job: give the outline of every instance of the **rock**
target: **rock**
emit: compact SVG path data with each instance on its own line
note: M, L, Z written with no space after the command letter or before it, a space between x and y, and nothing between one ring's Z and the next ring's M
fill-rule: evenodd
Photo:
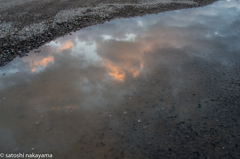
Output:
M38 53L42 52L40 51L42 50L36 50L33 52Z

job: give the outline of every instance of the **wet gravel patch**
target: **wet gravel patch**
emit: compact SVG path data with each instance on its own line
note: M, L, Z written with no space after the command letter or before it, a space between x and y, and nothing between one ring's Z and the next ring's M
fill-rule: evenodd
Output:
M196 0L193 2L188 1L180 2L167 2L161 3L153 1L147 3L135 4L100 4L95 7L91 7L79 8L67 10L60 11L56 16L50 17L40 22L36 23L26 26L19 26L19 28L13 25L12 26L12 22L8 22L0 21L1 30L0 39L0 66L4 66L11 61L16 57L21 57L28 56L29 50L35 49L44 44L51 41L57 37L63 36L73 31L76 31L86 27L98 24L101 24L107 21L118 18L127 18L136 16L140 16L148 14L156 14L162 12L186 8L191 8L204 6L214 2L216 0L200 1ZM27 21L31 21L33 19L29 19L26 17Z

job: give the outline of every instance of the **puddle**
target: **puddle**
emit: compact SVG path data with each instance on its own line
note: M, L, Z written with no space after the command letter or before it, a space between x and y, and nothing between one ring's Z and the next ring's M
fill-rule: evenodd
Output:
M195 151L204 152L203 156L214 157L214 154L220 154L223 152L217 149L211 150L207 146L197 147L203 142L208 141L208 137L201 138L195 133L190 141L185 135L189 135L190 131L182 125L190 123L195 131L203 127L203 116L207 116L220 102L212 102L224 94L224 90L232 79L239 79L239 63L240 5L238 1L220 1L209 6L192 9L187 9L128 19L119 19L100 25L90 27L57 39L40 48L41 52L34 50L30 52L28 57L14 59L11 63L0 69L0 151L8 153L53 153L54 158L149 158L199 156ZM214 127L216 120L219 116L206 119L206 129ZM217 147L221 148L221 143Z

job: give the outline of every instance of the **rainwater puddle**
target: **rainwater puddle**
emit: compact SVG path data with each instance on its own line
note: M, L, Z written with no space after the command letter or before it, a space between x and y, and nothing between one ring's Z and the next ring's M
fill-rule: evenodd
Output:
M181 126L189 122L197 128L197 124L214 106L212 99L217 100L226 85L226 80L238 78L239 74L240 47L239 43L240 39L240 5L238 1L219 1L206 7L169 12L128 19L119 19L100 25L90 27L57 39L40 48L40 54L37 49L30 52L28 57L14 59L11 63L0 69L0 151L7 153L53 153L53 158L145 158L172 157L193 155L195 150L188 147L197 147L200 143L195 133L196 140L189 140L184 136L189 130ZM206 155L210 156L217 152L207 150ZM209 119L209 128L213 121Z

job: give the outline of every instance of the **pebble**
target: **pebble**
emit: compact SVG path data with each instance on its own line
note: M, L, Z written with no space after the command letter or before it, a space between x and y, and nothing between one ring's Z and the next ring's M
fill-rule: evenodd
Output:
M126 115L127 115L127 111L124 111L123 114Z
M42 50L36 50L33 52L38 53L42 52L40 51Z

